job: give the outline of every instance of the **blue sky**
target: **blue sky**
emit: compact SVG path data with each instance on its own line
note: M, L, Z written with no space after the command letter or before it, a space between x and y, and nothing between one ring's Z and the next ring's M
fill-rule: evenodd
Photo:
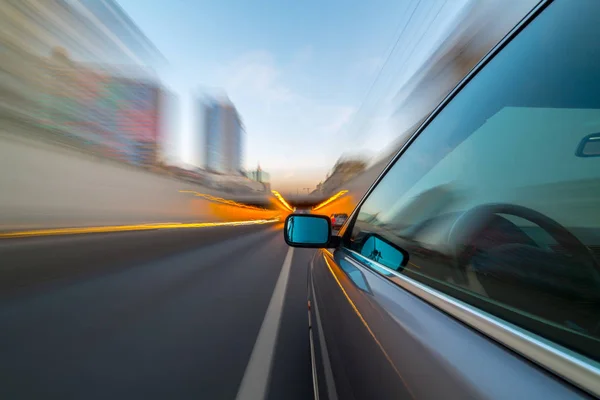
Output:
M321 180L343 152L353 152L370 156L380 151L395 138L395 130L388 117L393 107L389 100L428 54L462 6L465 0L413 0L327 1L143 0L117 0L120 4L167 59L168 63L157 68L164 84L178 99L169 129L168 148L170 159L190 164L202 165L201 144L198 140L194 99L203 93L226 93L239 110L246 127L244 165L253 169L260 162L262 168L271 173L274 187L312 187ZM385 63L398 36L398 44ZM377 76L377 84L370 88Z

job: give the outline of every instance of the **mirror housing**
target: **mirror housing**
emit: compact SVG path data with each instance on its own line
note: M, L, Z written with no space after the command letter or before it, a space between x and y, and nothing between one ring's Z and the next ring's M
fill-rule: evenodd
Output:
M291 214L286 218L284 226L284 237L285 241L289 246L305 248L323 248L338 247L340 238L336 236L332 236L331 221L327 216L310 214Z
M587 136L581 141L578 147L576 152L576 156L581 157L596 157L600 156L600 133L596 133Z

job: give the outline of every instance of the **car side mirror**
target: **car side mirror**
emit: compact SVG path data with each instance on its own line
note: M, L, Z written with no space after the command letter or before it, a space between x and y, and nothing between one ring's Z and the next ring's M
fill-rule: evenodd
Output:
M576 152L576 156L581 157L596 157L600 156L600 133L596 133L587 136L581 141L578 147Z
M330 219L327 216L321 215L291 214L286 218L284 226L284 238L287 244L292 247L315 248L321 248L336 247L339 243L339 236L332 237L331 232L332 232Z
M378 235L374 234L368 234L363 239L360 254L366 258L374 261L396 271L401 271L408 262L409 256L407 252Z

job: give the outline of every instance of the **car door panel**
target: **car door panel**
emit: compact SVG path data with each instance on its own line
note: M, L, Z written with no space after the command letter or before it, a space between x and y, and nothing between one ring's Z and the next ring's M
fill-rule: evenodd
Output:
M312 285L317 299L323 331L339 398L370 399L427 398L540 398L549 399L580 398L585 395L507 349L428 304L362 264L360 258L350 250L339 249L332 253L326 251L318 252L313 261L311 272ZM364 283L357 283L356 276L360 276Z
M369 308L367 294L338 266L346 260L335 262L331 254L323 251L315 258L312 269L312 277L324 334L338 393L340 399L352 398L356 399L373 398L381 399L392 398L412 398L398 379L392 365L386 361L384 356L363 320L357 313L359 308Z
M309 289L311 304L311 313L313 324L315 341L320 352L322 364L317 366L319 374L319 382L321 398L332 400L341 399L354 399L343 365L344 365L337 346L334 327L341 319L339 313L335 310L336 306L342 304L337 298L337 293L328 293L330 286L329 279L323 281L321 273L326 268L321 252L317 252L310 268L310 274L311 280Z

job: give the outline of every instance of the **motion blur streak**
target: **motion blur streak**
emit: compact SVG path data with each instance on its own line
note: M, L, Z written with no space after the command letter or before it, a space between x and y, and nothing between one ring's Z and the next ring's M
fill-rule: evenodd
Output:
M342 190L336 194L332 196L328 199L314 207L313 206L313 211L315 211L331 203L347 193L348 193L348 190Z
M163 223L135 225L111 226L99 227L71 228L37 230L16 232L4 233L0 234L0 239L45 236L82 234L89 233L105 233L149 230L166 229L199 228L227 226L238 226L273 223L279 221L279 218L268 219L226 222L194 223Z
M185 190L180 190L179 193L193 193L196 197L201 197L207 200L235 206L243 208L262 211L267 210L264 208L251 206L234 201L201 193L195 191Z
M281 195L280 193L274 190L272 190L273 195L290 211L295 211L295 208L292 208Z

